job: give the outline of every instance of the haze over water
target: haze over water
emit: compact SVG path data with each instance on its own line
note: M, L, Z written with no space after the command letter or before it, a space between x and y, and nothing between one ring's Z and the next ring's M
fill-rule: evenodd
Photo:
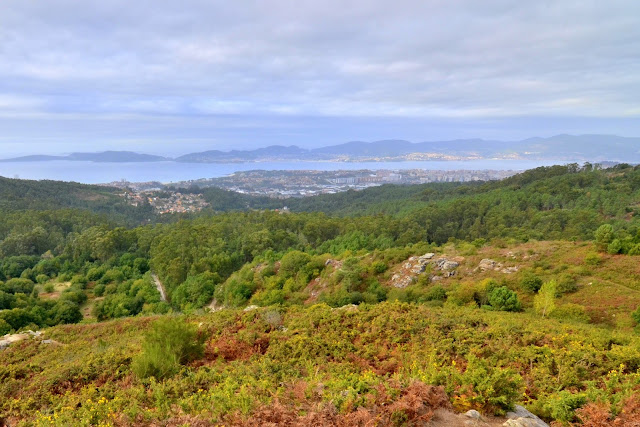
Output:
M378 170L382 169L395 170L420 169L439 170L524 170L542 166L569 163L565 161L539 160L471 160L469 161L413 161L391 162L292 162L288 161L270 162L226 163L188 163L166 162L130 163L102 163L74 161L20 162L0 164L0 176L15 178L40 180L45 179L77 182L90 184L110 182L123 179L133 182L160 181L164 183L225 176L239 171L258 170L319 170L323 171L340 170L358 170L363 169Z

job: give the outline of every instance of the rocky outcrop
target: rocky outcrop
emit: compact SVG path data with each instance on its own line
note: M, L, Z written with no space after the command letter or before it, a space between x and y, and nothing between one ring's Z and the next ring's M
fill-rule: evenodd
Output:
M514 411L506 413L508 420L502 426L509 427L550 427L538 417L527 410L523 406L516 405Z
M391 279L390 284L397 288L404 288L414 283L418 275L425 273L429 265L433 274L430 275L430 281L437 281L444 277L449 277L456 274L456 270L464 259L460 257L450 259L443 256L435 259L435 253L427 253L421 256L412 256L405 261Z
M6 348L12 344L29 338L40 339L44 344L53 343L53 340L46 340L42 340L43 331L35 331L29 330L23 333L11 334L7 334L0 338L0 351ZM45 341L50 341L46 343Z
M514 266L504 267L503 264L491 259L482 259L479 264L474 271L478 272L479 271L483 272L488 271L497 271L501 272L505 274L511 274L516 272L519 270L519 266Z

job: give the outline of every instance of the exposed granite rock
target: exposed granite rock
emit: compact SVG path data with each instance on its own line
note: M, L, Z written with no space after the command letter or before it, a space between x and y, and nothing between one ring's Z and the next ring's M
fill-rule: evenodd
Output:
M509 427L550 427L538 417L521 406L516 404L514 411L507 413L507 418L509 418L502 426Z

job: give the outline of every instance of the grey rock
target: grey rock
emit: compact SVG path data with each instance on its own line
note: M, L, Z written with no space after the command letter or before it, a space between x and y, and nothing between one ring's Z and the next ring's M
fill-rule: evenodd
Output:
M507 418L510 418L502 426L509 427L550 427L538 417L530 412L520 405L516 405L513 411L507 413Z
M452 270L458 267L459 265L459 263L454 261L445 260L441 267L444 270Z
M478 411L474 410L470 410L465 413L466 418L467 417L473 419L481 419L482 417L480 413Z

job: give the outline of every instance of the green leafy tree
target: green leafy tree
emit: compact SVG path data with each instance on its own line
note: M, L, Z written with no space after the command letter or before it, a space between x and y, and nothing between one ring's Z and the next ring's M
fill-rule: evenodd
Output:
M609 244L613 241L615 237L612 224L602 224L595 232L595 239L596 243L601 250L606 249Z
M556 282L552 279L551 281L544 283L534 298L534 309L537 313L543 317L549 316L553 312L555 308L555 303L557 288Z

